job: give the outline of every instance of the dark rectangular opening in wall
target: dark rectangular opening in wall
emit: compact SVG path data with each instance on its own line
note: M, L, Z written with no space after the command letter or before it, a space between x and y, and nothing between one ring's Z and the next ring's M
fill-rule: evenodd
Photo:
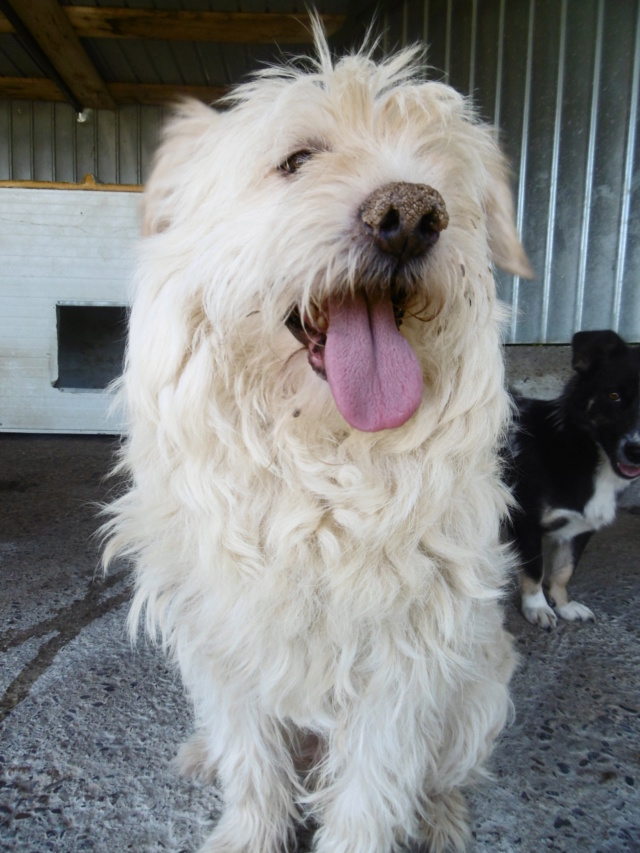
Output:
M58 378L54 384L56 388L93 389L103 389L122 373L125 345L128 311L125 306L77 305L66 305L60 304L56 306L57 312Z

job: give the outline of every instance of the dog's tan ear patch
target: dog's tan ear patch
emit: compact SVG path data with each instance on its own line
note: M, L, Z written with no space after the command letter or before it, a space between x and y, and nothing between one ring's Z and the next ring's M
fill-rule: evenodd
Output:
M220 114L214 109L194 99L184 99L175 106L172 117L164 129L160 145L155 155L154 164L151 175L145 187L142 205L142 235L147 236L167 230L172 224L177 213L181 209L178 200L184 186L188 184L187 177L197 159L197 155L203 140L219 122Z
M487 196L485 204L489 242L493 262L503 270L526 279L535 279L535 274L519 238L515 223L515 215L512 195L505 170L499 168L492 178L487 188Z

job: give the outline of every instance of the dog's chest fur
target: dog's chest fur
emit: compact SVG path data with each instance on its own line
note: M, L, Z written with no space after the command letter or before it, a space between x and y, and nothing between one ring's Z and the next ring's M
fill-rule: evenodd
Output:
M614 472L608 459L603 452L599 451L599 460L593 475L591 493L581 510L548 505L542 509L542 525L552 540L569 540L582 533L595 531L613 522L615 517L617 496L629 484Z

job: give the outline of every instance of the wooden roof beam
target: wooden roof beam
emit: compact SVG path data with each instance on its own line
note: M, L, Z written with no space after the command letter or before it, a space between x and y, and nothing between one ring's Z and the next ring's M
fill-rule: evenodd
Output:
M228 87L175 84L111 83L107 85L110 96L117 105L167 105L185 96L193 97L211 104L228 91ZM46 78L0 77L0 99L14 99L61 102L66 100L63 94L53 81Z
M11 9L32 38L73 96L74 108L78 104L83 107L114 109L115 104L106 86L89 58L65 12L56 0L6 0ZM18 30L18 21L14 26Z
M303 44L313 41L309 16L304 14L192 11L70 6L58 7L78 38L143 39L202 42ZM345 15L319 15L328 36L335 34L344 23ZM51 4L54 0L9 0L16 9L25 6ZM11 32L5 22L0 20L0 32Z

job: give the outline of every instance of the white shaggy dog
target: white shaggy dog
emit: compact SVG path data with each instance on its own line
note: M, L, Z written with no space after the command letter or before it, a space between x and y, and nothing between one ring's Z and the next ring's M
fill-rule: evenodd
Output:
M510 639L503 629L499 599L511 561L499 542L499 528L508 506L496 450L508 419L492 261L525 276L530 270L514 229L505 165L489 129L478 122L466 101L443 83L423 82L415 49L377 65L364 53L333 62L321 35L316 61L266 71L234 93L230 108L221 114L195 102L184 104L165 135L144 202L144 230L123 385L130 422L122 463L131 476L130 490L115 504L109 553L128 553L136 562L136 590L130 626L145 612L147 627L176 661L195 708L197 733L182 753L183 765L222 785L226 809L203 849L212 853L276 853L291 844L297 820L313 817L316 853L387 853L416 838L435 851L463 848L469 831L461 787L475 780L509 712L507 685L515 662Z

